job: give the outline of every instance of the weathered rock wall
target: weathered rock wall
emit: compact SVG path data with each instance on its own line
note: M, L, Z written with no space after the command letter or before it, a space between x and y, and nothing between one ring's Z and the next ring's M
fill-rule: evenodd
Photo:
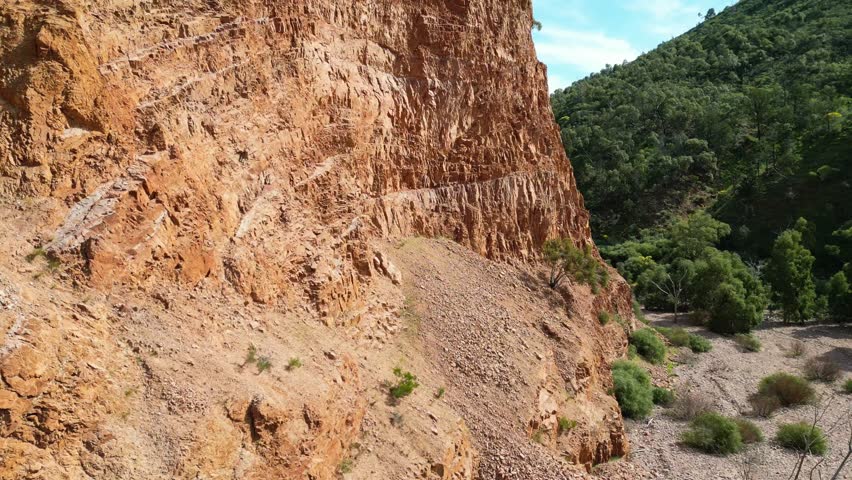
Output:
M68 0L58 2L26 2L3 6L0 89L0 191L5 195L51 195L70 207L48 249L64 255L80 254L86 271L96 284L174 280L192 284L206 277L221 279L261 302L301 303L305 292L324 313L334 313L357 300L372 258L365 239L411 235L448 236L490 257L529 257L548 235L570 235L580 242L590 242L588 219L549 111L544 68L536 59L530 34L531 17L529 0L417 1L153 1Z

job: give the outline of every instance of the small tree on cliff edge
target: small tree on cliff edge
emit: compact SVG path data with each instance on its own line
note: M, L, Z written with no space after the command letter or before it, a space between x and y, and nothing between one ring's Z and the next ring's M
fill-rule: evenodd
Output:
M773 298L782 306L784 322L801 322L810 318L814 312L816 297L815 286L811 270L815 259L809 250L804 246L801 232L794 230L788 230L781 233L775 241L767 273L767 278L772 287Z
M549 240L544 244L543 253L551 268L549 282L550 288L556 288L566 276L571 277L574 281L590 285L595 294L601 286L606 286L609 279L609 274L606 268L592 255L591 248L588 244L582 249L575 246L572 239L567 238Z

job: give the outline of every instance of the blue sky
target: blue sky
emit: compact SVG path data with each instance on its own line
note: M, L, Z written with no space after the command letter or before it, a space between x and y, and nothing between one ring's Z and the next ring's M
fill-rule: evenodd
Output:
M728 5L734 4L736 0L533 0L534 17L544 25L540 32L534 30L533 34L539 59L548 65L549 90L566 87L571 83L603 68L608 64L615 64L635 59L639 55L699 24L699 12L703 14L711 7L720 12Z

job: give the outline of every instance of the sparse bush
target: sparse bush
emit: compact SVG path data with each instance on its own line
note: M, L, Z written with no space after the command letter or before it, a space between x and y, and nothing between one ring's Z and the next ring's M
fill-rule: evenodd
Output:
M302 363L300 359L296 357L293 357L288 361L287 370L291 371L301 367Z
M674 328L663 328L657 330L664 336L665 336L670 343L675 346L681 347L689 345L690 341L690 335L684 328L680 327L676 327Z
M338 468L338 471L343 474L350 473L352 470L353 464L353 460L350 458L344 458L346 459L342 460Z
M445 392L446 391L444 387L441 387L436 391L435 396L436 399L440 399L444 396Z
M843 387L843 389L846 394L852 394L852 379L848 379L844 382Z
M683 420L691 420L704 413L712 412L713 408L712 403L706 398L696 392L680 392L676 395L674 404L670 412L673 417Z
M245 365L252 363L255 363L257 360L257 350L256 348L252 343L248 348L244 364Z
M655 335L652 329L644 328L633 332L630 338L630 343L635 345L639 354L651 363L658 364L662 362L665 358L666 352L666 348L662 341Z
M636 348L636 346L631 344L632 345L628 345L628 349L627 354L628 358L632 360L638 357L638 352Z
M827 440L823 432L819 427L803 422L787 424L782 425L777 432L776 439L780 445L786 448L802 452L819 455L823 455L827 450Z
M794 340L790 345L789 349L787 351L786 356L793 358L797 358L802 356L807 352L807 348L804 342L800 340Z
M707 339L703 337L696 335L690 335L689 340L689 345L691 350L695 353L702 353L709 352L712 348L712 343Z
M840 366L835 362L829 359L820 359L816 357L812 357L806 361L803 370L806 378L813 381L834 382L840 377Z
M552 288L556 288L566 276L571 278L578 283L589 285L595 294L602 287L606 287L609 280L609 270L592 254L591 245L586 245L581 249L575 246L571 238L552 239L544 243L543 252L545 257L551 266L549 284Z
M739 430L743 443L747 444L758 443L764 440L763 434L758 426L752 422L746 419L739 418L735 420Z
M564 434L568 432L577 427L578 423L577 421L569 419L565 417L558 417L558 431L560 434Z
M783 407L806 404L813 401L815 397L815 391L805 379L788 373L779 372L763 378L759 385L759 394L775 396Z
M653 403L661 406L666 407L671 406L674 402L675 398L674 393L670 390L665 388L655 387L652 392L653 399Z
M398 367L393 370L393 372L397 379L397 383L390 388L390 393L393 398L398 400L411 394L415 388L419 386L416 376L409 372L403 371Z
M258 373L262 373L267 370L271 369L272 363L270 357L266 356L258 357L256 364L258 371Z
M721 454L736 453L742 449L743 442L738 425L735 421L715 413L703 413L691 421L690 428L682 436L683 443L708 453Z
M653 397L650 378L647 372L635 363L623 360L614 362L612 369L614 388L614 393L624 416L631 418L644 418L650 413L653 407Z
M771 395L756 393L749 396L749 402L752 407L754 415L766 418L770 417L773 413L781 407L781 402L775 395Z
M761 350L762 346L761 342L754 335L750 334L736 334L734 338L735 343L745 350L751 352L758 352Z
M611 320L611 316L608 312L602 311L598 313L598 319L600 324L603 325L607 325Z
M250 364L255 364L259 374L270 369L272 365L271 358L268 356L263 355L259 356L257 348L252 343L248 348L244 362L241 366L241 369Z

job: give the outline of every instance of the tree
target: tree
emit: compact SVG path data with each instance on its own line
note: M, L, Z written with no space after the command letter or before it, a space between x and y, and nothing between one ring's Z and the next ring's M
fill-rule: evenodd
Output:
M668 266L661 266L659 265L652 269L647 270L641 275L639 283L647 289L647 285L653 286L672 305L674 312L674 323L678 322L679 307L684 303L688 287L695 274L694 268L692 262L682 259L680 261Z
M779 235L774 244L766 276L773 290L773 297L782 307L784 322L802 322L812 317L816 304L816 291L812 273L812 267L815 259L811 253L802 243L802 233L796 230L786 230Z
M671 226L670 237L674 246L673 251L673 256L693 260L707 247L714 246L723 238L731 233L730 225L716 220L705 211L701 210L686 218L676 222Z
M597 292L598 288L607 284L609 279L609 272L592 253L590 245L585 245L583 249L576 247L571 238L563 238L546 241L543 249L544 257L551 266L549 284L551 288L556 288L566 276L577 282L589 285L593 292Z
M708 327L715 332L728 334L737 333L747 333L762 322L765 309L768 303L765 287L754 275L742 261L738 255L708 247L695 262L695 273L689 289L689 302L693 307L706 311L710 317Z
M844 271L839 271L829 281L826 286L829 312L832 318L839 321L846 321L852 318L852 288Z
M716 16L716 13L714 8L710 8L706 13L704 17L706 19L704 20L709 20Z

